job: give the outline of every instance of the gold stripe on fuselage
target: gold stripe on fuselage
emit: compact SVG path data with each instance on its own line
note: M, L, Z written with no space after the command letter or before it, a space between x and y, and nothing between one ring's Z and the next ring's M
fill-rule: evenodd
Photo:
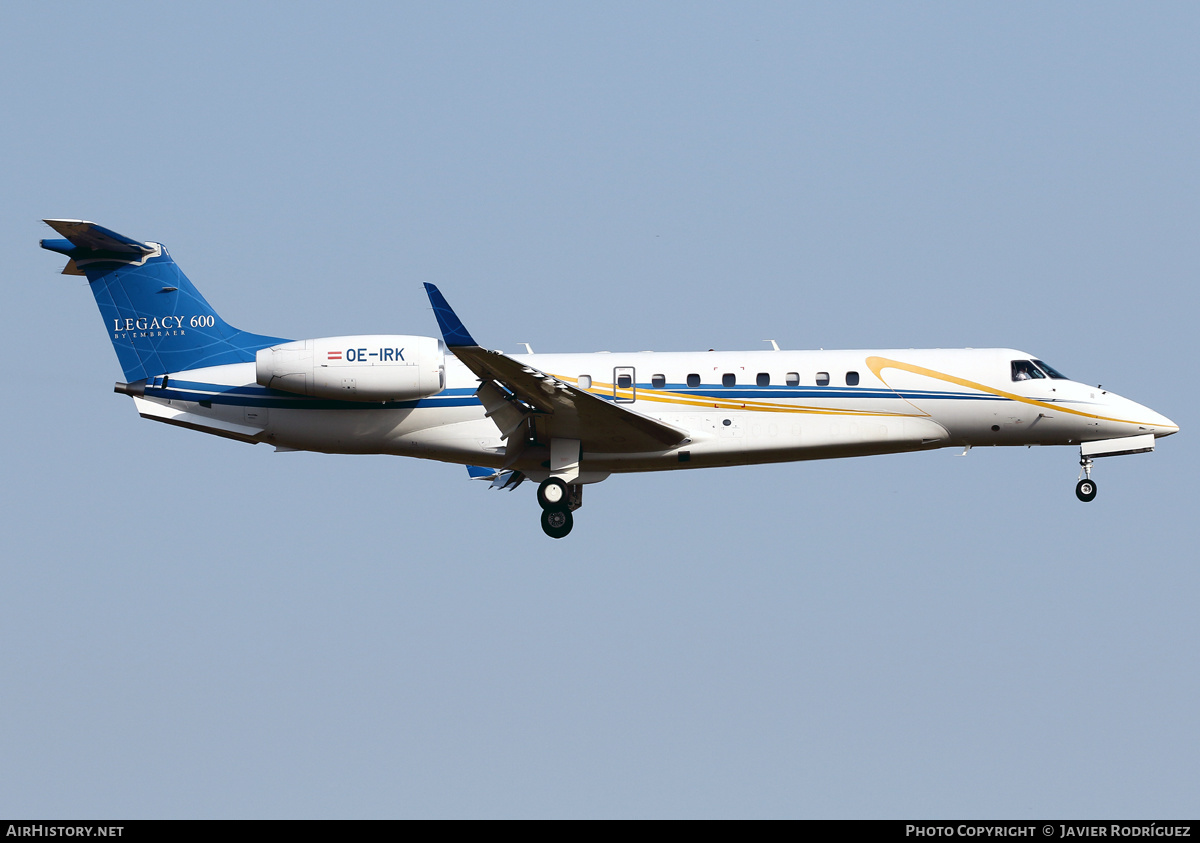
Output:
M729 400L642 388L621 388L609 383L593 381L591 388L586 391L601 397L652 402L679 405L690 407L765 412L819 415L840 415L901 418L928 417L927 413L904 413L888 411L836 408L829 408L751 400ZM578 379L564 376L553 375L558 379L578 386Z
M1052 403L1016 394L916 365L881 357L871 356L864 361L878 379L887 384L881 373L885 369L892 368L953 384L1028 405L1085 418L1127 424L1140 424L1134 421L1105 416L1069 408L1060 403ZM936 400L936 396L929 396Z

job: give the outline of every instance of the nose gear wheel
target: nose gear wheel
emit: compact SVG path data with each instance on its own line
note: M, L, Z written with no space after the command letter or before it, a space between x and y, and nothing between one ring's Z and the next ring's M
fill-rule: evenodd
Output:
M1080 462L1082 480L1081 478L1077 484L1075 492L1078 499L1084 502L1090 502L1096 497L1097 491L1097 484L1090 477L1091 470L1093 463L1092 458L1081 456Z

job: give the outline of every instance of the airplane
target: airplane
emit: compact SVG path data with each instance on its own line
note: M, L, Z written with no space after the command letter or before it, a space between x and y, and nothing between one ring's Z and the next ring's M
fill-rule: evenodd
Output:
M436 286L424 285L442 336L364 335L293 340L244 332L224 322L184 274L161 243L137 241L85 220L46 219L61 238L41 240L41 247L69 258L62 274L86 276L124 374L114 391L132 397L140 417L248 443L269 443L279 451L401 455L466 465L470 476L511 491L527 479L536 482L543 532L555 539L570 534L584 488L617 473L733 466L957 448L1046 445L1080 446L1077 498L1089 503L1098 491L1091 474L1094 458L1154 451L1155 440L1179 431L1171 419L1110 391L1073 381L1032 354L1013 349L903 349L788 351L778 349L735 352L535 353L507 354L480 346Z

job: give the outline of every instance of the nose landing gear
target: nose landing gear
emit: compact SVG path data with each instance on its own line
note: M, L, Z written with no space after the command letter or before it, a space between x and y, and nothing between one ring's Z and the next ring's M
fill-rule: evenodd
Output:
M1075 490L1077 498L1081 501L1086 502L1090 502L1096 497L1097 491L1097 484L1090 478L1090 474L1093 462L1091 458L1082 455L1080 461L1082 478L1078 482Z
M556 539L565 537L571 532L573 525L573 511L582 505L582 484L567 484L558 478L552 477L542 482L537 491L537 500L543 511L541 517L542 528L546 535Z

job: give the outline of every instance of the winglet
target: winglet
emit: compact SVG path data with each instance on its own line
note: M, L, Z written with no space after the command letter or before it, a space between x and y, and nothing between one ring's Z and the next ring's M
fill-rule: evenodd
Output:
M478 345L438 289L434 284L424 283L425 287L445 342L448 347L474 346Z

